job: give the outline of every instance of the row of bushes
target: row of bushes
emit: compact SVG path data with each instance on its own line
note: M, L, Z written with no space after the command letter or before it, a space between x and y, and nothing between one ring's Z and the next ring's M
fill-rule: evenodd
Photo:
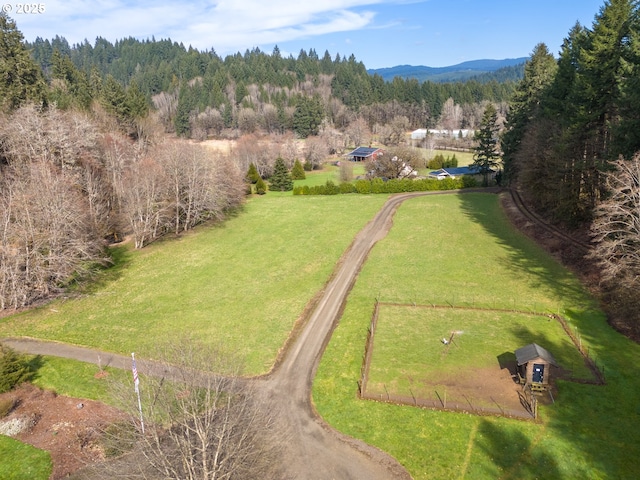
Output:
M427 168L431 170L437 170L443 168L453 168L458 167L458 160L454 153L451 159L448 155L446 158L441 154L437 154L433 159L429 160L427 164Z
M432 179L393 179L385 181L379 178L375 178L371 180L358 180L352 183L347 182L336 184L329 179L324 185L312 186L298 186L293 189L293 195L331 195L355 193L359 194L396 193L424 191L450 190L464 188L471 188L479 186L476 179L468 176L454 179L448 178L442 180Z

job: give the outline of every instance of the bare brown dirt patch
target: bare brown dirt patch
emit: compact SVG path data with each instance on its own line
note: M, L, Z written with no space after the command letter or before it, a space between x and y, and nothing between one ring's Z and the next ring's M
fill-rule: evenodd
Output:
M64 478L83 467L104 460L104 453L100 443L100 437L104 427L123 418L123 414L114 408L99 402L57 395L51 391L43 390L30 384L25 384L9 392L0 395L0 401L7 399L14 400L16 406L7 417L1 419L0 423L19 420L25 425L25 429L12 436L20 441L49 452L53 462L52 480Z

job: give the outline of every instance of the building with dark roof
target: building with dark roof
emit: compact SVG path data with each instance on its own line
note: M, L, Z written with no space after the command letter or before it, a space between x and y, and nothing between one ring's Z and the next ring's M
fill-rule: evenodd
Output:
M517 364L518 373L521 383L528 384L533 386L546 387L549 383L551 367L560 367L551 353L544 348L535 343L532 343L516 350L515 353Z
M369 147L359 147L344 156L348 157L350 160L359 162L366 161L370 159L374 159L378 156L383 154L383 150L379 148Z

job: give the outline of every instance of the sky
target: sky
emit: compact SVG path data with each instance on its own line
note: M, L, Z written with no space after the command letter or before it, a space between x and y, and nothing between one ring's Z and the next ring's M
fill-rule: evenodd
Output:
M215 50L220 57L257 48L270 54L276 44L284 56L313 48L321 57L327 50L332 57L353 55L368 68L381 68L399 65L449 66L470 60L528 57L538 43L544 43L556 55L570 29L578 22L589 28L606 0L198 0L182 3L175 0L53 0L35 1L43 12L25 13L25 2L0 0L1 8L13 18L26 40L51 39L58 35L64 37L72 44L87 40L93 45L98 35L112 42L127 37L142 39L170 39L201 50Z

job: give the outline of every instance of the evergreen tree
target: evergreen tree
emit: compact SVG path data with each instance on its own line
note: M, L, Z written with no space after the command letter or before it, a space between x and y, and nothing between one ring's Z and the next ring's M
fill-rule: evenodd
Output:
M28 380L32 377L32 373L29 367L26 357L7 346L0 344L0 393L6 392L18 385Z
M107 111L115 115L120 121L127 119L129 114L126 92L123 86L111 75L107 75L101 93L101 100L103 105Z
M512 99L507 117L506 129L502 138L502 145L505 174L508 180L517 178L517 166L515 162L515 155L520 148L525 131L539 111L540 104L545 90L553 80L557 69L556 61L545 44L541 43L536 46L529 61L525 65L523 78L518 85Z
M293 118L293 128L300 138L306 138L309 136L313 136L318 135L319 127L323 119L323 110L321 102L318 97L311 98L307 97L300 97L296 106Z
M252 184L256 184L257 182L260 178L260 176L256 167L254 163L253 162L249 165L246 177L248 181Z
M136 81L132 80L126 91L126 99L128 115L131 119L138 119L146 117L148 113L148 109L147 100L144 94L140 90Z
M267 191L267 187L265 182L264 181L261 177L259 177L255 185L256 189L256 193L260 195L264 195Z
M29 101L44 105L46 101L46 86L40 68L31 57L29 52L23 43L23 34L16 28L16 23L4 14L0 12L0 109L10 111Z
M306 178L306 175L303 167L301 163L297 158L294 163L294 165L291 172L291 178L294 180L302 180Z
M293 181L289 172L282 158L278 157L275 162L273 174L269 179L270 186L270 190L279 191L291 191L293 188Z
M476 134L476 138L478 145L475 149L473 166L483 175L483 182L484 186L488 186L489 182L489 175L499 164L500 156L498 152L498 139L497 112L493 104L489 104L485 110L479 130Z

